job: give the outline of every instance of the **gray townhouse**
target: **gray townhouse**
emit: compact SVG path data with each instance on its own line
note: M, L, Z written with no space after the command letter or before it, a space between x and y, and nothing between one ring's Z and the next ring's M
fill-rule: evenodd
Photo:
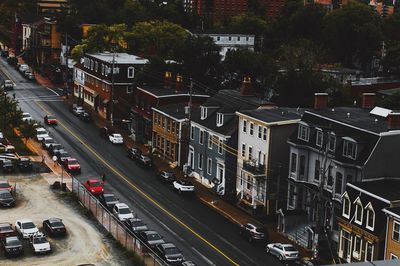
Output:
M243 84L240 91L230 90L221 90L211 97L197 109L193 113L191 122L188 161L187 165L191 170L191 175L205 186L216 191L218 193L227 197L236 197L236 178L238 127L238 118L235 112L242 110L248 110L255 109L267 103L252 94L250 80L246 79Z
M288 142L290 146L287 197L287 210L279 209L278 224L278 230L302 246L312 249L317 249L323 235L332 245L333 249L337 248L339 241L339 230L336 216L341 213L343 195L347 183L360 183L381 178L396 178L400 176L400 168L398 164L400 160L400 114L388 109L373 106L373 94L366 92L363 96L363 106L359 107L343 107L327 108L328 94L316 94L314 109L305 112L297 128L289 138Z

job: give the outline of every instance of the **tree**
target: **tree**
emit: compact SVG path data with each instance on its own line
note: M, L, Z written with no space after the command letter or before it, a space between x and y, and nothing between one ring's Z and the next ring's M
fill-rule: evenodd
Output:
M331 50L336 59L346 66L351 67L358 63L363 67L364 67L369 63L380 47L383 37L381 31L381 22L380 18L369 6L357 3L350 3L342 8L333 11L326 16L323 22L325 43Z
M31 121L25 121L19 128L20 132L25 139L25 143L26 142L30 139L34 137L36 132L35 129L35 123Z
M385 73L387 73L391 75L395 75L400 78L400 42L390 42L387 49L386 54L383 59L381 63L384 68Z
M234 17L231 19L231 23L229 27L230 28L229 30L236 33L243 33L250 34L261 35L264 33L268 26L267 22L263 19L253 13L245 13L247 14L242 14Z

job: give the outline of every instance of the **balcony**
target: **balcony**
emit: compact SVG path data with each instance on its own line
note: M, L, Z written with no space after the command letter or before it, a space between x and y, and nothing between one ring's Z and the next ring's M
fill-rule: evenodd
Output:
M250 173L254 176L266 176L265 166L263 165L258 164L254 161L244 161L243 164L243 170L244 170Z

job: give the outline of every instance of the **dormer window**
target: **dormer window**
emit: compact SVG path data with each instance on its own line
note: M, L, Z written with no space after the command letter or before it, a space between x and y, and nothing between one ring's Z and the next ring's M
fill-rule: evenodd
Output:
M343 194L343 202L342 213L343 217L350 219L348 218L350 218L350 214L351 204L350 200L346 192L344 196Z
M355 223L360 224L358 225L362 225L363 213L363 206L360 199L358 198L357 198L354 203L356 204L355 217Z
M319 129L317 129L316 140L316 146L321 147L322 147L323 141L323 131Z
M127 72L128 78L134 78L134 67L129 67L128 70L128 74Z
M217 126L219 127L223 125L224 115L221 113L217 113Z
M207 108L203 106L201 106L201 119L203 120L207 118Z
M330 133L328 139L328 151L333 152L335 151L336 143L336 137L334 133Z
M367 212L366 228L372 231L374 230L375 220L375 212L373 208L371 203L369 203L366 208Z
M310 130L309 126L308 126L304 124L299 124L298 137L298 139L300 139L308 142L309 140L309 136Z
M346 157L353 159L357 158L356 157L357 148L357 144L353 139L345 137L344 139L343 137L343 156Z

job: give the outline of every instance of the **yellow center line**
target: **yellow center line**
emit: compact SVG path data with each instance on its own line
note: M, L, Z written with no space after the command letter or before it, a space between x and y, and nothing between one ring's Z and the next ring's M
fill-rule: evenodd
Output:
M121 173L111 165L102 158L92 147L87 144L82 140L72 131L66 126L62 122L58 121L59 126L60 125L74 137L79 141L94 155L113 172L127 183L131 187L152 203L169 216L176 222L192 233L194 235L216 251L234 265L240 265L232 259L222 251L187 225L182 221L176 217L169 211L162 206L155 200L143 191L137 186L129 181L125 175ZM47 113L50 114L44 106L38 102L35 103Z

